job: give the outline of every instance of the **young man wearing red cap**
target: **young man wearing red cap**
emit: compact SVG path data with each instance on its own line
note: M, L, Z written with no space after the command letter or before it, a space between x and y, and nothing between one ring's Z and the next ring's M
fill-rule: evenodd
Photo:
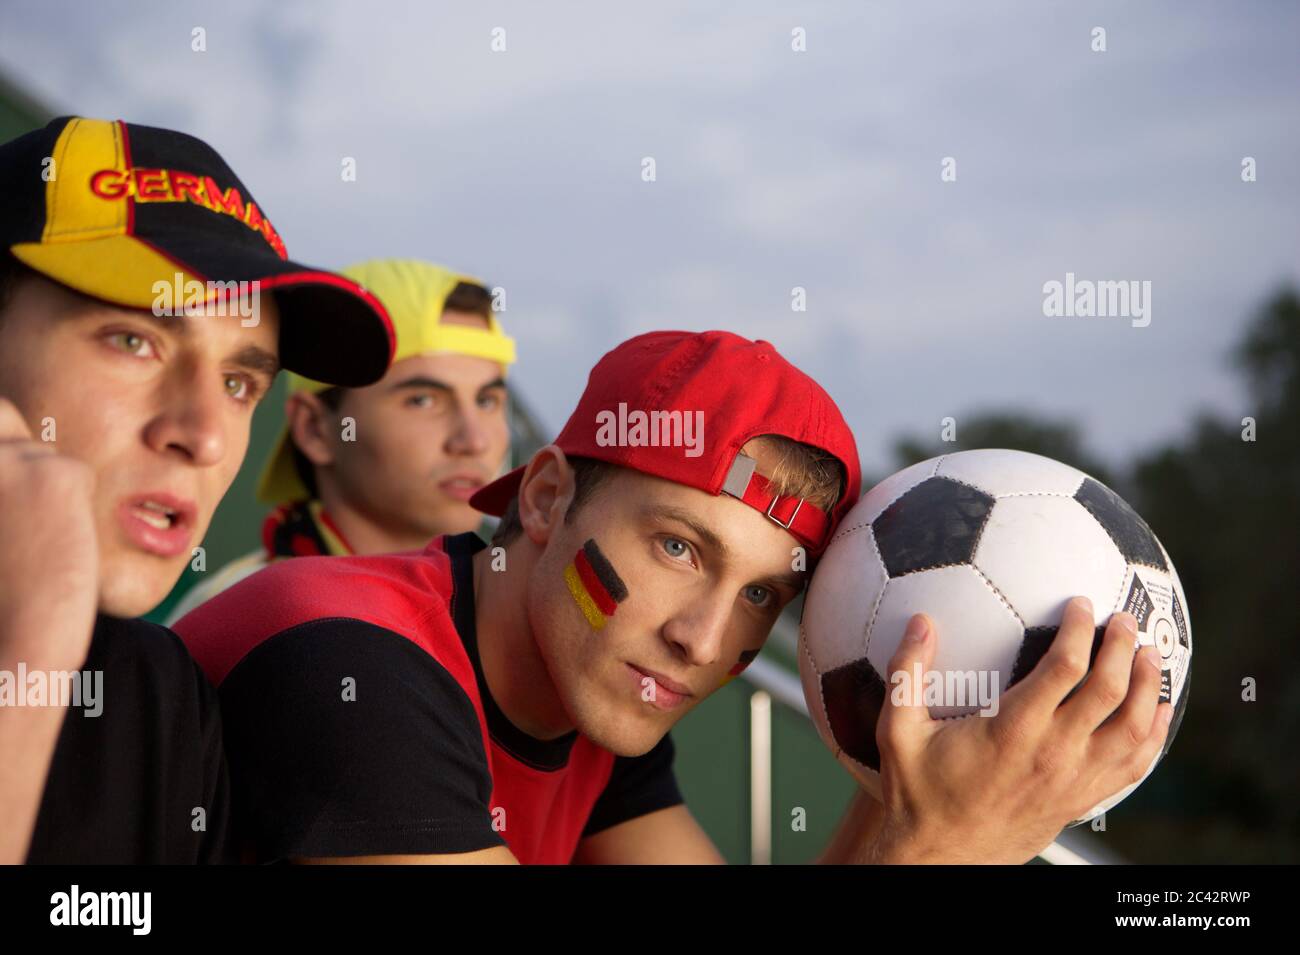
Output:
M138 619L172 588L244 458L253 409L281 365L341 384L362 385L381 377L391 356L393 334L382 306L354 282L293 263L264 212L221 158L203 142L175 131L71 116L0 146L0 417L0 862L201 862L231 860L229 787L216 694L174 633Z
M441 537L419 554L288 561L246 580L178 622L177 630L222 694L233 786L248 833L261 860L568 863L724 861L681 801L671 771L670 727L758 654L779 612L803 587L808 559L817 557L860 493L855 441L829 396L770 347L726 332L655 332L622 343L595 365L578 407L554 443L471 498L475 507L504 517L491 550L471 535ZM1109 678L1089 681L1074 699L1111 701L1113 671L1135 672L1129 697L1141 702L1101 731L1054 712L1078 679L1070 660L1091 648L1094 624L1071 607L1053 647L996 719L940 722L918 707L890 707L880 719L886 804L859 795L819 861L1025 861L1051 842L1062 826L1148 766L1165 733L1151 727L1159 680L1132 659L1132 640L1113 621L1096 667ZM893 668L932 659L935 637L904 642ZM924 634L926 618L917 614L911 631Z

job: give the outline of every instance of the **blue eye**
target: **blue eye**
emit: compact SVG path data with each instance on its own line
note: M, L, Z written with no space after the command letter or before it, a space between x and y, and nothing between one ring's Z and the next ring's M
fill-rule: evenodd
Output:
M746 588L746 598L756 606L765 606L769 603L773 593L767 588L756 585L752 585ZM758 599L751 599L753 592L758 592Z
M689 555L690 551L689 547L683 540L671 538L664 538L662 542L670 556L679 557ZM678 545L682 550L675 552L671 549L671 545Z

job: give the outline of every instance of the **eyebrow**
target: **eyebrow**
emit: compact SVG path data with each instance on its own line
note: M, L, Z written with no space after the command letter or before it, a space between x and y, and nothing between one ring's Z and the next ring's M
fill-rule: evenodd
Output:
M445 382L425 376L414 376L394 383L389 387L390 391L405 389L428 388L451 392L455 391L453 386ZM476 389L480 393L495 388L507 388L504 378L498 377Z
M656 504L642 506L641 513L646 517L676 521L688 527L723 559L728 561L732 556L732 552L726 543L711 529L697 520L690 512L670 505Z
M806 576L794 571L790 571L779 574L766 576L759 579L760 583L780 584L786 586L797 595L804 587L807 581Z
M796 595L803 589L807 582L807 576L798 572L791 571L776 575L762 578L762 582L768 582L782 584L791 589Z
M272 353L258 346L249 345L241 349L232 356L231 360L237 365L248 370L264 373L272 379L277 374L281 367L279 360Z
M261 347L253 345L245 345L227 359L243 369L265 374L273 379L282 366L276 355ZM186 320L177 321L178 316L166 315L156 315L151 311L139 310L142 316L164 330L183 336L187 336L193 334L193 326Z
M651 504L641 507L641 513L647 517L676 521L691 529L704 543L717 552L722 561L729 561L733 555L731 549L712 529L701 523L689 511L669 505ZM797 571L762 576L759 582L784 584L797 593L805 586L806 578Z

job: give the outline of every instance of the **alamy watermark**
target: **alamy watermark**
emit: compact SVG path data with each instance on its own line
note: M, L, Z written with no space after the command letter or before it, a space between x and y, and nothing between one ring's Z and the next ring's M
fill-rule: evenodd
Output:
M685 447L685 457L698 457L702 454L704 435L704 410L686 411L679 410L665 411L661 410L647 411L636 409L629 411L626 402L620 402L616 412L612 410L601 410L594 416L597 427L596 444L602 447L642 447L646 446Z
M243 327L256 327L260 322L260 281L200 281L193 279L186 280L183 273L176 272L172 280L159 280L152 284L154 299L151 310L155 316L180 316L215 317L238 316Z
M1074 272L1067 272L1064 283L1052 279L1043 285L1043 314L1048 317L1129 317L1133 327L1146 327L1151 322L1151 281L1124 280L1108 281L1076 280Z
M49 919L51 926L114 926L129 927L134 935L149 935L151 930L151 891L83 891L78 884L72 884L69 890L52 893L50 900L51 908Z
M43 706L83 708L83 716L94 718L101 715L103 708L103 670L72 671L28 669L25 662L20 661L16 671L0 669L0 707Z
M1000 673L995 670L930 670L922 675L922 666L919 661L913 663L912 671L898 670L889 675L892 686L891 701L894 705L976 707L980 716L995 717L999 711Z

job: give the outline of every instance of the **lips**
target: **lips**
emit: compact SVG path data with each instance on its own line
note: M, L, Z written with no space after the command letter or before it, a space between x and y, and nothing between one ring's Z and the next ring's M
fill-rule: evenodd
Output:
M672 709L688 699L692 695L684 685L652 671L642 669L631 664L626 664L627 671L639 690L644 691L646 678L653 680L655 689L653 699L649 700L655 707L665 710Z
M645 675L651 677L661 686L671 691L680 695L687 696L691 695L689 688L683 684L673 680L655 671L633 665L638 670Z
M439 482L438 486L444 493L461 500L468 500L476 491L487 483L485 479L476 474L468 473L459 473L451 475Z
M147 552L166 557L174 556L186 550L190 542L196 522L196 507L192 502L165 492L150 492L131 496L121 501L116 510L117 519L127 537L134 545Z

